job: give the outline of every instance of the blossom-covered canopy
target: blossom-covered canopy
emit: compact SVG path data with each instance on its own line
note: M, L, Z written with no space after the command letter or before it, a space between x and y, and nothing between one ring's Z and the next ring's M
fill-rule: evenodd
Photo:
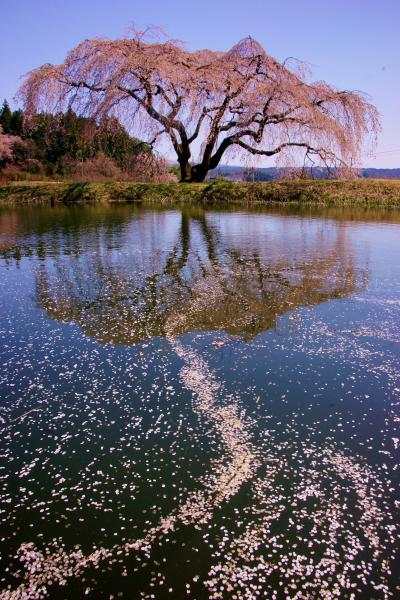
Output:
M97 39L84 41L71 51L60 66L45 65L29 73L20 91L27 110L64 110L69 107L80 113L98 117L113 114L138 135L145 136L153 146L166 137L174 148L181 168L182 180L202 181L209 170L217 166L225 152L262 156L290 154L292 161L299 160L336 167L355 163L360 154L366 137L375 136L379 128L378 112L361 93L338 90L324 82L310 82L301 64L293 60L280 63L266 53L261 45L250 37L241 41L227 52L204 50L190 52L175 40L151 40L139 31L131 37L115 40ZM191 160L195 148L198 162Z

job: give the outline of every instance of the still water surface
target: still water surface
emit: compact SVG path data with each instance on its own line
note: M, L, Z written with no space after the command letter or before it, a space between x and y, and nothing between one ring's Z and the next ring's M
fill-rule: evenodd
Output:
M0 213L0 480L0 598L192 598L349 598L395 598L400 596L399 530L400 310L400 214L343 211L320 214L287 212L206 212L200 209L144 210L128 206L3 209Z

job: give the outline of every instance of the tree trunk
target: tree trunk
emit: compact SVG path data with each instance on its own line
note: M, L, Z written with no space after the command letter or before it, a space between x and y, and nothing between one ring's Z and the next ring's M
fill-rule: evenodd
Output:
M180 182L187 182L191 181L192 172L191 164L190 166L189 160L190 159L185 156L179 156L178 158L178 162L180 166L181 177Z
M192 182L190 183L199 182L203 182L207 174L208 169L204 168L201 164L197 165L190 165L189 161L181 158L178 159L180 167L181 177L180 182Z
M191 176L189 181L192 182L203 182L208 172L208 168L201 164L197 164L199 165L193 165L191 168Z

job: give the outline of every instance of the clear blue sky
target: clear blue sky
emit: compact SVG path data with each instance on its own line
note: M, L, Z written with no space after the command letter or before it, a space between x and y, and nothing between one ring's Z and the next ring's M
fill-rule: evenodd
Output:
M57 63L62 61L67 51L83 39L96 36L117 37L125 32L130 23L134 22L139 26L154 24L162 26L170 36L185 41L189 49L207 48L226 50L241 38L250 35L260 41L268 53L281 60L291 55L310 63L315 79L323 79L341 88L361 90L370 94L382 115L383 131L380 138L376 159L370 159L367 166L388 167L400 167L400 0L204 0L200 2L173 0L151 0L138 2L134 0L1 0L0 43L0 98L5 97L11 100L17 91L21 75L46 62Z

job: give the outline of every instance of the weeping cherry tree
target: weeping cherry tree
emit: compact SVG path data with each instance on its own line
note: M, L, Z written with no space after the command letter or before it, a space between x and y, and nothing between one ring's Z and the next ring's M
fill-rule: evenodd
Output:
M373 141L380 127L377 109L359 92L338 90L322 81L310 83L308 74L301 64L293 60L280 63L266 53L261 45L250 37L242 40L227 52L204 50L189 52L179 41L150 37L148 32L134 31L130 37L116 40L98 39L83 41L68 54L64 62L58 66L48 64L29 72L20 90L27 113L43 110L57 111L72 109L79 114L99 118L114 115L130 130L145 138L152 147L165 147L165 139L172 145L177 157L182 181L202 182L209 170L217 167L223 156L246 155L254 157L289 156L291 161L299 161L304 165L318 164L335 170L356 164L366 139Z

